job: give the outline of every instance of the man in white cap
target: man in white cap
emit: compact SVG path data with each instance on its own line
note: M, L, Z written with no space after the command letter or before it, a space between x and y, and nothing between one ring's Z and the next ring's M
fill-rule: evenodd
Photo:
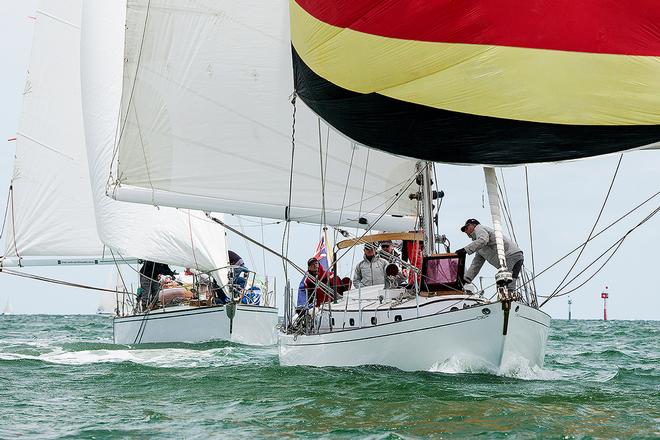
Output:
M460 230L472 239L472 243L454 252L460 256L468 254L475 254L469 269L465 272L464 279L469 284L477 275L486 260L494 267L499 269L499 262L496 243L495 232L492 228L481 225L477 219L468 219ZM523 253L516 243L509 238L503 235L504 248L507 268L511 271L513 280L506 287L511 291L515 290L516 286L516 282L523 265Z

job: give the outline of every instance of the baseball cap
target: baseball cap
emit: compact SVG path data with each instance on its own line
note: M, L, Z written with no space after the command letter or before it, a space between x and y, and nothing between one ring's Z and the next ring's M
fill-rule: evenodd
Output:
M465 224L461 228L461 232L465 232L466 228L469 224L478 225L481 223L478 220L471 218L467 220L466 220Z

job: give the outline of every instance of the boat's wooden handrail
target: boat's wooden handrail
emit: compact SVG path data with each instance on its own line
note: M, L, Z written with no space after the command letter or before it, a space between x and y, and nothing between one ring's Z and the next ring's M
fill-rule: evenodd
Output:
M372 234L361 237L339 241L335 246L339 249L344 249L361 244L372 243L388 240L399 240L422 241L424 238L422 233L416 232L386 232L382 233Z

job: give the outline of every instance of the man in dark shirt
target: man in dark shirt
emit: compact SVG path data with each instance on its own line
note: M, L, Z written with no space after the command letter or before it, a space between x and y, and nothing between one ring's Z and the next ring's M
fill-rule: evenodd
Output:
M140 297L143 312L144 311L148 310L151 305L155 304L158 293L160 289L160 284L158 281L159 275L168 276L166 275L173 276L177 274L170 269L169 265L145 260L140 270L140 287L143 289Z
M241 275L245 272L248 272L249 270L245 265L244 260L236 253L231 250L228 250L229 264L232 266L230 274L230 278L233 284L240 286L241 288L245 288L246 282L246 278Z

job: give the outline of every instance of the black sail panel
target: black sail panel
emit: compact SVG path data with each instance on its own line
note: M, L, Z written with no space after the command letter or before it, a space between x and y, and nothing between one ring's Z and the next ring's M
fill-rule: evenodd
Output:
M439 162L473 164L510 165L520 163L553 162L588 157L632 149L660 140L660 127L656 125L606 126L548 124L480 116L436 109L383 96L376 93L362 94L343 89L315 74L301 59L293 48L294 79L296 92L308 106L328 123L348 137L362 144L395 154Z

